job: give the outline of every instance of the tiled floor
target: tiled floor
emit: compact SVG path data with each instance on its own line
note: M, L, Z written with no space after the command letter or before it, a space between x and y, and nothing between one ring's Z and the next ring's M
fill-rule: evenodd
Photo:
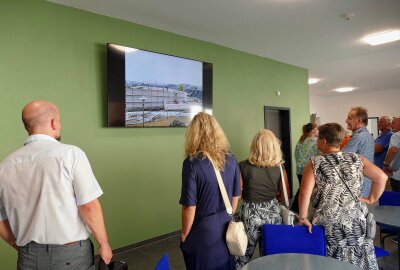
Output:
M163 254L168 254L170 266L172 270L184 270L185 267L182 254L179 248L179 235L173 236L166 239L137 248L114 255L114 260L122 260L128 263L129 269L146 270L154 270L157 263ZM398 257L397 246L388 237L385 241L385 247L391 254L390 256L378 259L378 264L385 270L398 270ZM379 236L377 232L377 237L375 244L379 247ZM254 257L255 258L259 257L259 253L257 252Z

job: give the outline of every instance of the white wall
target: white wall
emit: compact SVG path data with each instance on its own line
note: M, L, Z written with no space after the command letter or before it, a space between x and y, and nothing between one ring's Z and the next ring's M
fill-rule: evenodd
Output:
M340 124L344 127L346 127L345 121L348 113L351 107L360 106L367 108L369 117L378 117L382 115L395 116L400 116L400 90L390 90L386 91L381 91L362 93L345 93L330 97L310 96L310 113L317 113L317 117L320 117L321 123L336 122Z
M310 114L312 114L316 113L319 118L320 121L319 124L324 123L328 123L324 120L328 118L326 107L327 107L327 99L326 97L316 96L311 96L310 94Z

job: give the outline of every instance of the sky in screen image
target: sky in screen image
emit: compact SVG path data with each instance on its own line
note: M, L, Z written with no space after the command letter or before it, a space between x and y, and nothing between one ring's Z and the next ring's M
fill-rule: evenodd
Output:
M125 53L125 66L126 70L125 79L127 81L133 81L154 84L189 84L195 86L202 86L202 62L171 56L150 52L139 50Z

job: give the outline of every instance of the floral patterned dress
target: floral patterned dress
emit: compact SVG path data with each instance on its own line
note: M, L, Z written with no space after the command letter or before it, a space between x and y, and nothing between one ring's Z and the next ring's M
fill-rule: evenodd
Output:
M366 238L366 217L368 210L365 204L354 199L360 197L363 180L363 164L359 155L352 153L344 153L338 152L312 158L313 168L315 176L316 188L315 193L312 199L312 204L315 209L314 217L312 223L321 225L325 227L327 246L327 256L331 257L357 265L364 269L378 269L376 258L374 250L373 240ZM344 180L348 187L344 184Z
M317 147L317 138L313 137L307 137L301 144L300 140L296 145L295 152L295 156L297 173L298 175L302 175L305 167L307 163L312 157L317 156L318 152Z

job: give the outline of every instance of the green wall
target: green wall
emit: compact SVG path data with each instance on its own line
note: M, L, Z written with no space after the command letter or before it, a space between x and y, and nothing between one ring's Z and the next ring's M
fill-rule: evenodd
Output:
M50 100L60 106L63 129L63 142L81 147L87 154L96 176L105 193L101 198L111 245L117 248L180 229L180 208L179 204L181 164L183 159L183 145L185 129L178 128L127 129L105 127L106 99L106 43L110 42L213 63L214 71L213 91L214 113L228 136L234 153L240 161L246 157L251 138L263 125L263 105L291 107L293 146L300 133L300 126L308 121L309 109L307 70L213 44L155 29L39 0L0 0L0 82L1 106L0 159L22 145L26 136L20 118L20 111L27 102L36 99ZM0 251L3 269L15 269L16 253L1 240ZM282 91L280 96L274 95L277 90Z

